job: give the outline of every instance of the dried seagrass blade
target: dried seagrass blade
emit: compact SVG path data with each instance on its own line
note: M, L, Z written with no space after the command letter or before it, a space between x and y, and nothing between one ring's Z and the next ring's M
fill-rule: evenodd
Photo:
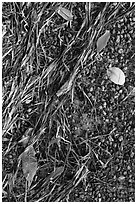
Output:
M69 12L71 11L67 9L62 7L59 7L58 10L58 14L64 18L65 20L69 21L73 19L73 16L71 12Z

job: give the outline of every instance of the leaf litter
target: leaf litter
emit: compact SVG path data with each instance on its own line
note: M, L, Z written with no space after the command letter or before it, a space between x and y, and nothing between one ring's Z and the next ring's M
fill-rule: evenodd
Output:
M100 147L102 139L106 140L113 128L114 133L118 130L113 127L109 130L102 126L103 133L98 133L97 125L88 130L81 130L79 135L74 134L75 130L75 124L79 126L81 115L90 111L94 108L93 112L94 118L99 110L96 105L98 96L98 86L96 92L96 96L93 101L92 93L89 97L86 80L83 88L82 82L83 72L87 72L88 66L91 82L88 86L96 87L97 82L96 77L92 83L92 72L97 71L97 65L94 69L94 64L98 61L97 57L101 52L102 58L113 38L111 31L111 25L116 25L122 19L126 19L130 14L134 13L134 3L129 4L123 3L67 2L5 2L3 5L3 24L6 25L9 21L9 26L4 26L3 47L3 122L4 161L13 148L17 158L21 157L22 168L23 176L20 171L20 160L18 160L17 170L13 162L12 162L9 170L13 175L15 182L19 179L23 180L24 174L28 188L25 197L25 201L30 201L34 202L41 201L47 202L73 200L77 200L71 196L81 185L88 186L89 177L93 181L92 174L91 165L94 164L94 176L99 184L102 185L101 172L109 169L109 162L107 154L104 162L103 158L103 152L105 152L105 147ZM22 181L19 185L13 186L12 190L15 195L14 199L19 202L24 201L24 193L21 192L25 185ZM109 79L115 81L116 85L123 84L117 74L109 71ZM4 191L3 200L14 201L4 184L3 193ZM44 172L45 177L41 179L37 171L42 169L42 166L48 163ZM77 96L82 103L76 110L73 106L73 102ZM9 177L7 172L4 177L4 182ZM34 134L29 134L29 130L32 130ZM109 83L108 85L113 87L113 83ZM90 151L86 152L88 146ZM101 78L97 72L97 77ZM98 148L94 147L98 144ZM6 165L6 172L8 168Z
M37 160L35 156L35 151L33 147L34 146L30 146L28 147L27 147L25 151L23 153L21 157L22 163L22 169L25 177L28 182L28 188L30 188L32 182L35 175L36 175L38 164L37 165Z

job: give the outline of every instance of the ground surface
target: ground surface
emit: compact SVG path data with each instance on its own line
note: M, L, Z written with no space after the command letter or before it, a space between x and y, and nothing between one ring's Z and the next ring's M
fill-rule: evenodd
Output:
M3 96L3 201L11 202L28 201L74 201L78 202L83 201L90 202L105 201L103 202L114 201L122 202L125 201L135 201L135 136L134 132L135 126L135 102L134 98L135 76L135 13L134 4L129 3L48 3L3 3L3 14L2 18L3 24ZM21 157L22 153L32 144L35 151L35 158L37 162L37 170L29 189L27 190L25 177ZM123 86L118 85L110 81L107 76L106 71L109 66L119 67L125 74L126 80ZM110 30L110 38L105 48L97 56L96 47L98 38L107 30ZM67 9L73 14L73 19L69 22L56 11L60 6ZM26 137L26 143L22 138Z

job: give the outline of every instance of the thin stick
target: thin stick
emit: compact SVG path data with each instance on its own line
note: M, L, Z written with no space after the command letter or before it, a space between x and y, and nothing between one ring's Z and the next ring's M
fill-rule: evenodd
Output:
M24 202L27 202L27 197L28 185L27 186L28 181L26 179L25 188L25 197Z

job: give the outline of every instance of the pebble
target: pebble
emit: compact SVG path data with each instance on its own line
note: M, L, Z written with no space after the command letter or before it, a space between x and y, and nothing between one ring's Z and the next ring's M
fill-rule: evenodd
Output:
M123 141L123 136L120 136L119 139L120 142Z
M108 103L104 102L104 106L106 109L107 104Z
M102 110L104 108L102 106L98 106L100 107L98 108Z
M104 110L103 113L104 117L106 114L106 112Z
M29 114L32 110L30 107L28 110L28 112Z
M120 41L120 36L118 34L116 42L119 43Z
M90 90L91 93L93 91L93 87L91 87Z
M101 202L101 200L103 199L99 198L98 201Z
M133 182L133 179L129 179L128 182L131 183Z
M135 191L134 188L129 188L128 191L130 192L134 192Z
M123 176L121 175L118 179L120 182L125 180L125 176Z
M131 168L128 164L127 169L130 170L131 170Z
M118 51L121 55L124 51L122 48L118 50Z
M118 121L120 119L117 117L116 116L115 121Z
M126 175L127 175L127 171L124 171L123 174Z

